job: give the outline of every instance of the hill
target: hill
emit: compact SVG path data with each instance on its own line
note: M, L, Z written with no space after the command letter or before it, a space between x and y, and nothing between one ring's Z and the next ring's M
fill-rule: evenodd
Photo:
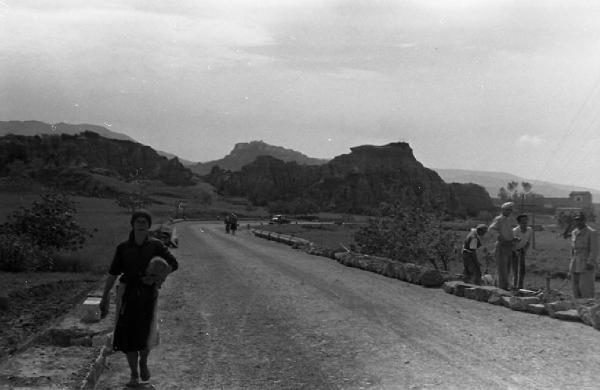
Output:
M399 142L381 146L365 145L351 148L351 153L338 156L323 165L301 165L295 162L285 162L270 156L260 156L251 163L234 172L220 168L214 168L204 178L222 194L229 196L246 196L256 205L277 205L280 209L287 208L296 213L311 212L316 210L363 214L372 212L382 203L397 203L437 210L446 210L459 215L476 215L479 211L492 209L493 205L489 196L481 186L464 184L447 185L435 171L425 168L415 157L408 143Z
M109 139L90 131L86 131L80 134L40 135L33 136L11 135L0 137L0 177L33 179L47 185L58 187L86 195L103 196L113 195L121 191L117 186L119 182L126 182L132 179L155 180L170 185L194 185L193 173L182 165L177 159L168 160L150 147L128 140ZM106 185L112 178L116 185ZM99 180L98 176L102 176L104 180Z
M294 150L268 144L262 141L253 141L246 143L237 143L229 154L221 159L197 164L189 166L192 171L200 175L207 175L215 165L225 170L238 171L244 166L249 164L256 160L258 156L270 156L276 159L286 162L295 162L302 165L322 165L328 161L323 159L312 158Z
M86 131L90 131L96 133L105 138L120 140L125 140L135 142L137 141L125 134L109 130L105 127L91 124L72 124L64 123L50 124L40 121L30 120L28 121L0 121L0 136L11 134L16 135L30 136L46 134L62 134L75 135ZM155 149L158 154L170 159L177 156L173 154ZM197 163L185 160L178 157L179 161L184 165L192 165Z
M571 191L590 191L594 199L600 200L600 191L595 189L565 185L525 178L508 173L500 172L476 171L470 170L433 168L445 182L450 183L454 182L459 183L474 183L483 186L492 197L497 197L500 187L506 187L507 183L511 181L531 183L533 191L546 197L567 197Z
M10 134L27 136L31 136L45 134L64 134L75 135L87 130L98 134L103 137L112 139L134 141L131 137L121 133L111 131L104 127L90 124L70 124L64 123L50 124L39 121L32 120L28 121L0 121L0 136L4 136Z

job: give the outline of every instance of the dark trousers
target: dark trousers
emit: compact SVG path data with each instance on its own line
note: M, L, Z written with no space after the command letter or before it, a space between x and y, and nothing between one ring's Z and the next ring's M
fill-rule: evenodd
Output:
M518 289L522 289L524 280L525 272L525 250L517 250L513 252L512 262L510 267L513 274L513 287Z
M495 254L495 258L497 267L498 283L498 287L505 290L508 290L509 284L508 276L510 271L510 267L512 260L512 247L513 245L511 241L499 241L496 243Z
M473 283L471 284L481 285L481 272L479 263L475 252L469 252L463 251L462 255L463 259L464 266L463 275L463 281L467 283Z

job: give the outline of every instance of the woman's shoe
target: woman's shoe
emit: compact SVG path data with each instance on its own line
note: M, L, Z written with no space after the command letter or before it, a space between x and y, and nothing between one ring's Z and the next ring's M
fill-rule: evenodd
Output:
M124 385L127 387L134 388L139 386L140 384L138 377L132 376L129 381Z

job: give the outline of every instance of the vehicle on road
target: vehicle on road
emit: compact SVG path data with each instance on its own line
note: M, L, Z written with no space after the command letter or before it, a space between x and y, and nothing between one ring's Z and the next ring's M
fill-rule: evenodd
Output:
M287 224L291 222L290 219L283 215L278 214L273 216L270 221L269 224Z

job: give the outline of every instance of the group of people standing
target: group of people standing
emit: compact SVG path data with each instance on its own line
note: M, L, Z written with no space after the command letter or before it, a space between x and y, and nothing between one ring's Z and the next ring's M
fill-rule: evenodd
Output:
M525 275L525 259L533 237L533 229L528 225L529 221L526 214L517 215L516 220L512 217L514 206L513 202L506 202L501 207L501 213L496 217L489 226L481 224L470 230L464 241L462 251L464 267L463 278L465 282L476 284L482 284L482 278L480 266L477 257L477 249L482 247L482 238L489 230L497 234L494 253L497 275L497 286L502 289L522 289ZM574 298L594 297L594 284L598 251L598 241L596 231L587 225L585 213L579 212L573 218L576 227L571 233L571 255L569 270ZM512 285L509 285L509 276L512 272Z
M238 226L238 220L237 215L233 213L229 213L224 217L224 221L226 233L230 233L234 236Z

